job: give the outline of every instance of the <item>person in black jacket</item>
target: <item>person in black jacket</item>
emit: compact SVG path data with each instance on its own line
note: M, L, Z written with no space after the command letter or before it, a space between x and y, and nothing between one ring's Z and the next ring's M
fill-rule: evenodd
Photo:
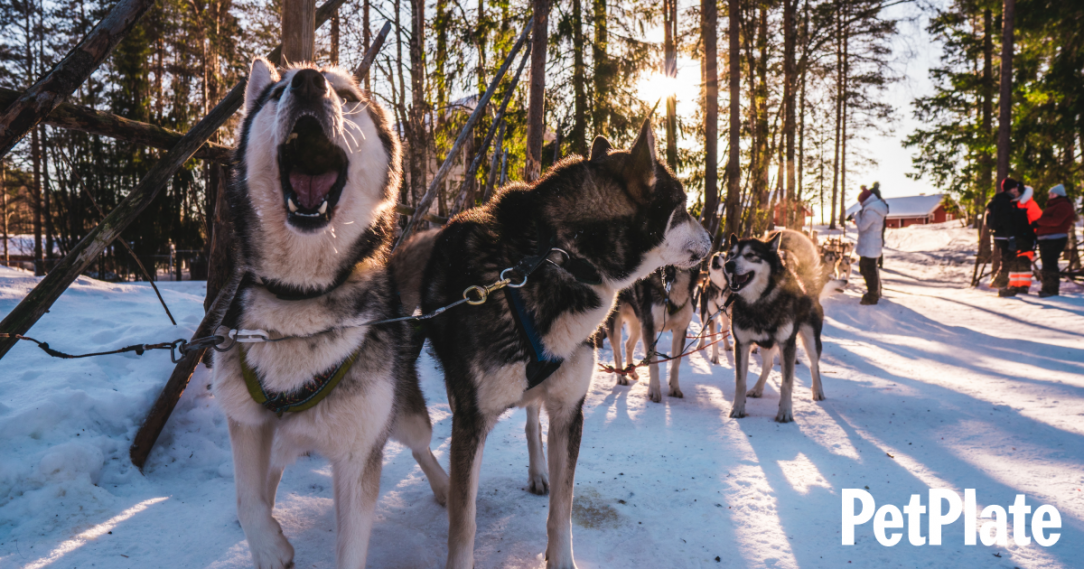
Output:
M1026 213L1019 211L1013 200L1022 188L1022 184L1014 179L1006 177L1002 182L1000 190L995 195L988 205L986 211L986 224L993 233L996 252L1000 258L999 268L991 283L991 287L999 289L1006 287L1009 282L1009 271L1014 265L1016 257L1017 245L1015 236L1019 231L1020 215L1023 213L1023 224L1027 224Z

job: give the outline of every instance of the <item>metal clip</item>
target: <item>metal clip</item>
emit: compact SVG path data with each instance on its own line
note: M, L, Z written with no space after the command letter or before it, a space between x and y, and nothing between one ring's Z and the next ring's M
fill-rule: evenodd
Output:
M266 342L269 340L267 332L261 329L251 330L235 330L231 329L228 334L230 338L239 343L255 343Z
M489 294L506 286L510 286L510 279L503 279L486 286L473 285L464 290L463 297L468 304L476 306L483 304L487 301ZM472 294L476 295L476 298L471 298ZM522 286L522 282L517 286Z

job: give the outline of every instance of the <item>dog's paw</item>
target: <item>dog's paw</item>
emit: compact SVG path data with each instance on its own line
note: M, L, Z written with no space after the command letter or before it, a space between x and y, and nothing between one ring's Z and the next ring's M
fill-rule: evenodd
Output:
M732 346L729 344L725 344L725 350L728 351L733 351L733 346Z
M819 390L814 390L812 399L815 401L822 401L826 399L825 394L824 396L823 390L817 391Z
M718 356L715 356L711 357L710 362L715 365L720 365L720 360Z
M655 387L649 388L649 399L653 402L657 403L661 403L662 400L661 389Z
M763 388L754 388L747 392L746 396L752 398L758 398L762 397L763 393Z
M728 417L738 419L746 417L746 412L745 414L744 406L733 406Z
M618 374L616 382L617 385L621 385L625 386L629 385L629 381L625 375Z
M449 478L445 475L442 481L434 482L431 481L431 487L436 501L443 507L447 507L447 502L449 482Z
M534 473L529 475L528 490L531 493L537 495L547 495L549 490L548 485L548 476L544 473Z
M669 393L669 397L683 398L683 393L678 386L671 386Z
M791 410L784 410L780 409L775 420L780 423L787 423L793 421L793 415Z
M278 523L272 520L273 526L259 535L249 539L249 543L255 569L289 569L294 567L294 549L286 539Z
M640 378L639 377L638 373L634 370L632 370L627 374L627 378L634 380L638 380Z

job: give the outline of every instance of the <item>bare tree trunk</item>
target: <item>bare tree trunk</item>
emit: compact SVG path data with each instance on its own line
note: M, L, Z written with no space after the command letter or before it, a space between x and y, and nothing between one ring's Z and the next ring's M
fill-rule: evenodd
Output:
M676 52L677 18L676 0L663 0L664 28L664 67L663 72L666 77L673 79L677 77ZM676 93L667 95L666 106L666 162L673 171L678 169L677 127L676 112ZM702 16L702 26L708 25L709 18L715 24L711 31L711 40L714 46L717 36L717 9L713 3L711 8L712 16ZM705 46L705 52L714 61L716 57L715 52L709 52ZM716 116L715 121L717 125L717 81L716 84L716 103L714 112ZM708 167L712 168L713 161L709 158ZM705 113L712 113L710 107ZM702 11L707 2L702 3ZM705 120L710 120L706 115ZM702 33L707 34L706 29Z
M993 77L992 75L993 29L992 10L988 8L983 11L984 32L983 45L982 107L982 134L986 142L990 141L992 137ZM988 197L988 191L994 183L992 179L993 171L993 157L989 151L984 150L980 156L981 168L979 186L979 196L978 213L976 225L978 229L979 239L978 255L975 263L990 261L992 248L992 241L989 229L986 225L985 208ZM984 143L984 148L989 147Z
M796 191L795 166L795 124L796 120L795 111L795 55L796 31L795 8L796 0L784 0L784 120L783 131L785 140L786 182L782 203L785 227L793 228L795 216L793 211Z
M49 147L49 141L45 127L40 125L36 128L40 131L40 154L42 181L42 209L43 227L45 234L45 249L44 254L46 262L45 268L46 272L54 258L54 245L55 237L52 219L52 212L50 190L51 189L48 160L48 154L45 150Z
M704 51L705 101L704 121L705 139L704 207L701 221L714 239L718 225L716 218L717 214L719 194L718 185L718 81L717 56L718 16L716 0L701 0L701 32ZM674 131L672 168L676 168L677 157L676 140L676 116L671 116L670 111L672 106L676 114L676 102L671 106L668 99L667 133L668 139L668 160L670 155L671 141L671 126ZM670 7L674 21L670 23L676 28L676 0L669 0ZM670 69L666 70L671 77L676 77L676 52Z
M841 138L840 161L839 218L841 227L845 227L846 195L847 151L847 143L848 139L847 132L848 112L849 64L849 26L844 26L843 47L842 87L841 112Z
M532 37L531 70L527 122L526 153L524 171L524 180L528 182L534 181L540 176L542 159L541 154L545 129L544 120L545 72L548 32L549 0L533 0L534 14Z
M572 127L569 136L570 152L586 157L588 152L586 139L587 135L587 123L588 105L586 91L586 75L584 57L584 44L582 10L582 0L572 0L573 66L573 75L574 109Z
M365 50L367 53L371 44L370 15L370 0L363 0L363 42ZM365 90L371 93L370 75L367 71L363 77Z
M740 218L740 134L741 130L740 107L741 58L740 47L740 0L728 0L729 18L729 111L729 152L727 168L726 235L738 233Z
M339 66L340 54L340 22L339 15L337 13L332 17L330 33L330 65Z
M9 245L9 222L8 199L8 190L6 184L7 178L6 174L7 170L3 161L0 161L0 220L2 220L3 244L3 257L5 266L10 266Z
M33 183L31 191L33 198L33 203L34 253L35 276L41 276L45 274L43 248L43 204L40 171L40 147L37 128L31 130L31 151Z
M607 0L593 0L593 23L595 35L595 40L592 45L592 51L594 66L594 76L593 127L596 135L607 135L608 117L606 105L612 75L612 71L608 53L608 23Z
M425 28L424 16L425 0L411 0L412 27L409 46L410 52L411 90L412 97L411 112L411 124L412 136L410 142L410 153L411 191L416 205L426 190L427 165L427 138L425 134L425 125L426 105L424 88L425 74L423 52Z
M314 60L315 42L315 0L283 0L282 7L282 36L283 48L280 62L284 66L291 63L310 62Z
M1012 79L1014 47L1013 39L1015 0L1004 0L1003 9L1003 32L1000 77L999 112L999 123L997 149L997 181L998 185L1008 176L1010 168L1011 140L1012 98L1013 78Z
M769 93L767 79L768 70L769 48L767 20L767 8L761 5L758 15L756 44L759 52L756 62L755 89L754 105L756 116L755 128L756 134L755 150L757 158L755 171L756 175L756 201L755 219L752 225L754 234L760 234L766 229L771 212L767 210L770 197L770 168L771 155L769 147L768 102Z
M841 3L837 0L837 7L835 11L836 19L836 70L837 78L835 104L835 132L833 156L833 174L829 229L836 229L836 207L838 195L840 140L840 129L842 124L843 78L843 58L842 53L843 35L842 24Z

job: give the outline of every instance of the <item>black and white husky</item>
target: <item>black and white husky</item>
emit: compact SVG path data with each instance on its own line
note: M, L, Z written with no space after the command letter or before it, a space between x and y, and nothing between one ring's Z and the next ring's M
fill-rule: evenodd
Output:
M613 348L615 368L619 370L623 369L621 354L621 329L626 322L629 326L629 337L625 344L626 360L632 366L634 348L642 336L649 363L649 398L654 402L661 402L662 396L659 374L659 357L649 352L662 349L654 344L665 331L673 332L670 355L674 358L684 351L687 329L694 313L692 298L699 269L686 270L668 266L635 283L632 287L619 293L616 307L607 322L606 333ZM670 361L668 384L670 397L684 397L679 385L680 360ZM618 385L628 385L628 376L637 380L638 376L634 369L627 375L618 374L617 381Z
M400 150L385 110L362 94L352 77L337 68L291 68L280 75L266 60L254 61L246 90L245 115L239 129L235 183L229 190L230 212L239 243L241 269L247 271L222 325L235 329L257 330L271 338L309 336L270 343L245 343L214 358L214 395L227 416L234 463L239 518L257 568L293 567L293 550L271 512L283 467L304 452L316 451L326 457L332 465L337 534L337 567L364 568L379 486L383 447L390 436L410 446L440 503L446 500L447 477L430 450L431 426L409 349L410 333L406 323L342 328L400 315L394 286L385 269L400 175Z
M503 412L513 406L545 407L549 417L547 568L573 569L571 517L575 468L579 451L583 421L582 407L595 364L594 351L587 341L609 315L618 292L665 264L691 268L710 251L709 236L686 210L686 192L670 171L656 160L655 137L648 120L630 150L614 150L605 138L595 138L589 159L574 157L562 161L535 184L506 186L489 204L459 214L437 236L422 282L421 307L426 313L462 298L467 287L492 284L503 276L519 287L494 292L483 305L458 307L426 322L426 333L443 368L453 416L449 497L449 569L469 569L473 566L479 472L485 438ZM529 416L527 430L532 479L544 471L541 435ZM528 276L506 269L539 254L547 258Z
M711 346L712 352L710 358L712 364L719 364L719 347L721 343L726 351L732 351L729 335L730 325L728 310L724 308L729 297L730 291L723 272L722 255L717 254L712 256L709 262L707 279L701 288L700 303L700 316L703 328L697 349L702 349L707 342L713 342Z
M820 290L818 256L811 242L801 234L793 231L776 233L767 243L756 239L739 240L732 234L727 245L724 273L734 299L731 308L731 320L735 346L736 392L730 418L746 417L745 406L747 396L760 397L767 374L766 370L754 390L746 391L746 379L751 348L756 344L766 349L762 354L765 370L770 369L776 347L781 351L783 372L779 409L776 420L783 423L793 420L792 401L797 337L801 339L810 361L813 400L824 400L824 394L819 371L823 314L818 298ZM789 260L795 264L795 271L787 270L780 256L780 245L785 240L790 245L786 250Z

